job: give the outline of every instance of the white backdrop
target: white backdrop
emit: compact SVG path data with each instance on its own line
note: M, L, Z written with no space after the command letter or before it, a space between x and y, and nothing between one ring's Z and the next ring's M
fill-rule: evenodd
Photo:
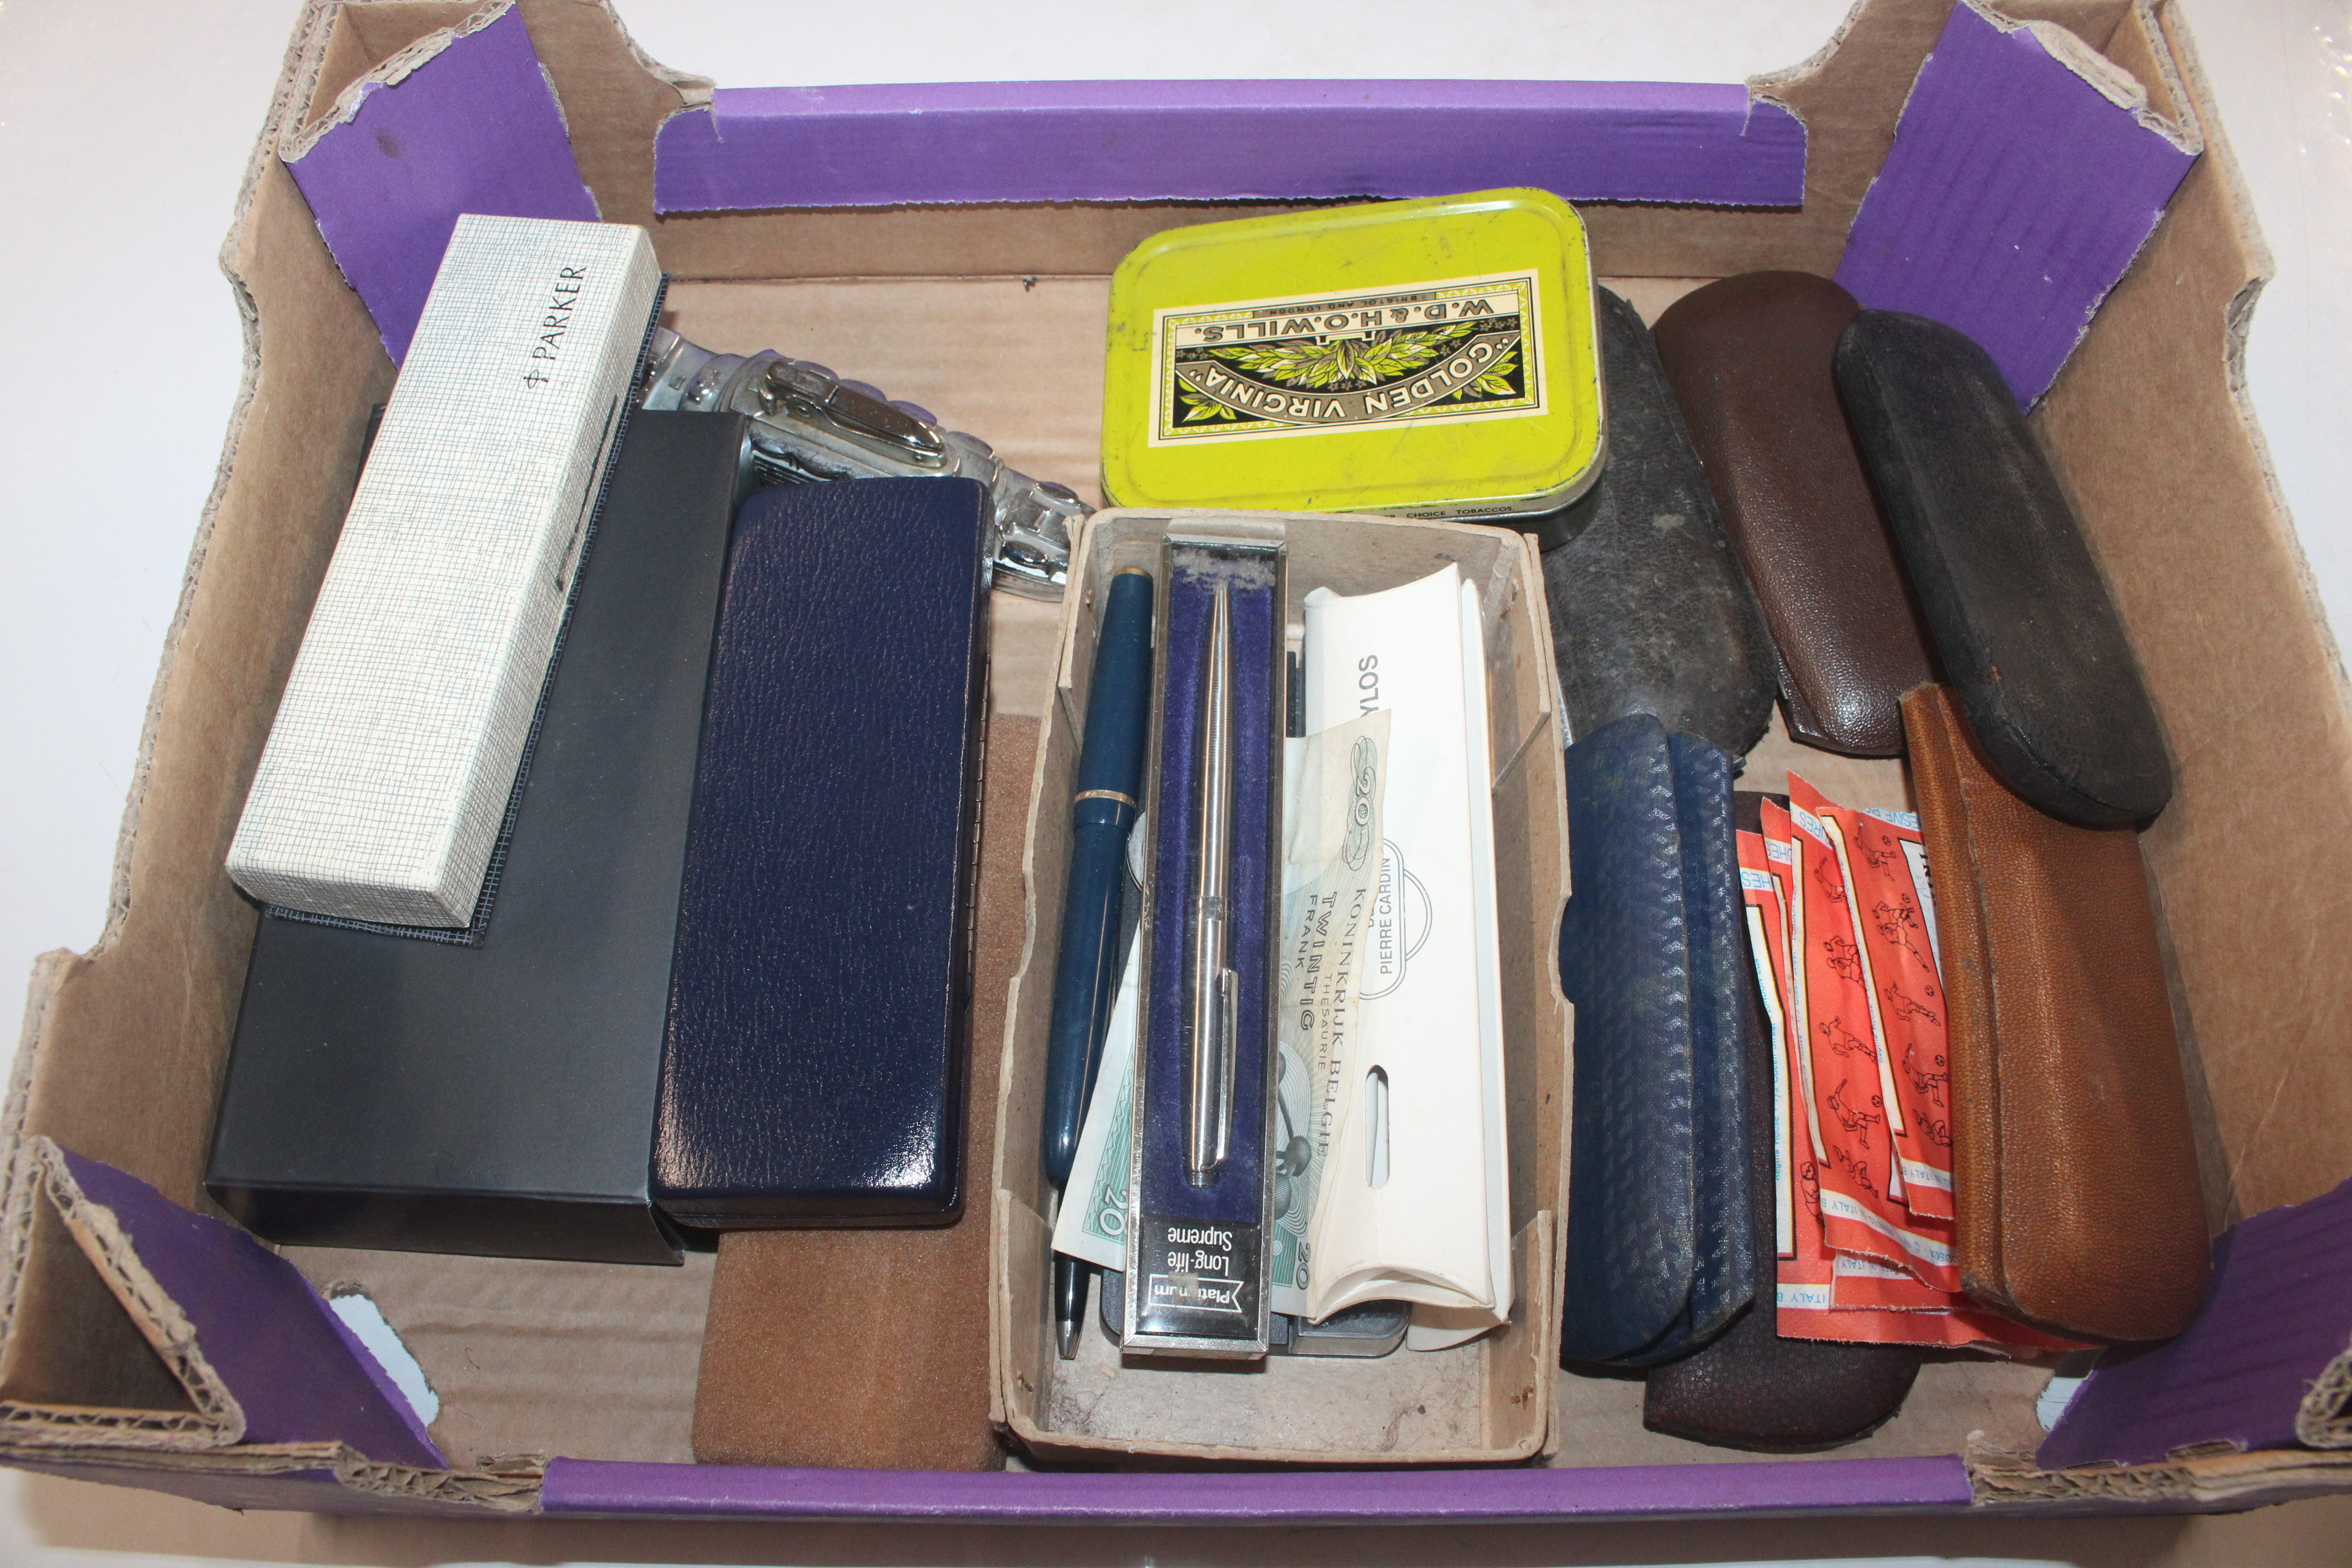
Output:
M33 955L50 947L87 948L99 935L138 739L196 518L211 487L240 363L240 328L215 258L295 15L290 1L0 0L0 313L14 348L0 383L0 996L17 998ZM631 31L654 58L731 85L1055 78L1496 77L1727 80L1798 62L1829 38L1848 0L1489 0L1475 8L1399 0L1197 0L1183 8L1076 0L920 0L854 7L812 0L619 0ZM2352 395L2352 0L2178 0L2195 30L2278 265L2253 325L2248 382L2333 624L2352 628L2352 493L2342 476ZM42 1566L240 1561L399 1563L509 1556L719 1559L1099 1556L1135 1561L1247 1552L1288 1561L1271 1537L803 1531L425 1530L255 1516L0 1471L0 1562ZM1675 1527L1359 1538L1355 1553L1593 1561L1784 1553L1975 1551L2094 1561L2340 1561L2352 1507L2338 1500L2228 1521L2055 1527L1990 1534L1948 1525ZM1327 1534L1292 1540L1303 1561L1335 1543Z

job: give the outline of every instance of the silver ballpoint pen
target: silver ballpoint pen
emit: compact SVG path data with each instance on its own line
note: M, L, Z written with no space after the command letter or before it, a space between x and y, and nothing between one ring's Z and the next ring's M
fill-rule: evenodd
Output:
M1220 583L1213 591L1199 722L1199 786L1194 805L1194 836L1199 850L1192 909L1188 990L1187 1175L1192 1185L1206 1185L1228 1155L1238 1009L1237 975L1229 963L1231 942L1229 880L1234 795L1233 638L1229 589Z

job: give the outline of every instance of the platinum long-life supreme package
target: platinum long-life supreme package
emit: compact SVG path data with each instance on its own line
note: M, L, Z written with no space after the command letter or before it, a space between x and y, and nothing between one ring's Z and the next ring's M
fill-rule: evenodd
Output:
M1284 703L1285 552L1280 542L1247 538L1171 538L1160 573L1166 587L1155 641L1165 652L1158 668L1148 815L1153 870L1141 945L1143 978L1127 1210L1134 1220L1122 1339L1127 1354L1262 1358L1268 1350L1273 1157L1271 1103L1279 889L1279 784Z

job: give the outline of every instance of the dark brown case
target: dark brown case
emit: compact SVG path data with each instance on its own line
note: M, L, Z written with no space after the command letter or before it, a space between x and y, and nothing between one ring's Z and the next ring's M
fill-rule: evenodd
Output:
M1932 678L1929 658L1895 550L1857 456L1834 383L1832 363L1840 336L1859 309L1853 298L1829 279L1796 272L1762 272L1721 279L1682 298L1657 321L1653 336L1712 489L1777 647L1782 698L1790 733L1808 743L1859 756L1899 756L1905 744L1899 705L1903 692Z

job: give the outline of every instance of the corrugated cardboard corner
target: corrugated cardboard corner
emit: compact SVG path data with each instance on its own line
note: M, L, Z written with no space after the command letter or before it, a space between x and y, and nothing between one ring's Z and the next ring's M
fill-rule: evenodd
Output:
M2026 1458L1997 1448L1972 1444L1964 1457L1980 1506L1991 1510L2080 1513L2115 1510L2115 1505L2173 1511L2235 1510L2341 1490L2352 1484L2352 1453L2274 1450L2187 1454L2162 1463L2126 1467L2091 1467L2054 1471L2040 1469Z

